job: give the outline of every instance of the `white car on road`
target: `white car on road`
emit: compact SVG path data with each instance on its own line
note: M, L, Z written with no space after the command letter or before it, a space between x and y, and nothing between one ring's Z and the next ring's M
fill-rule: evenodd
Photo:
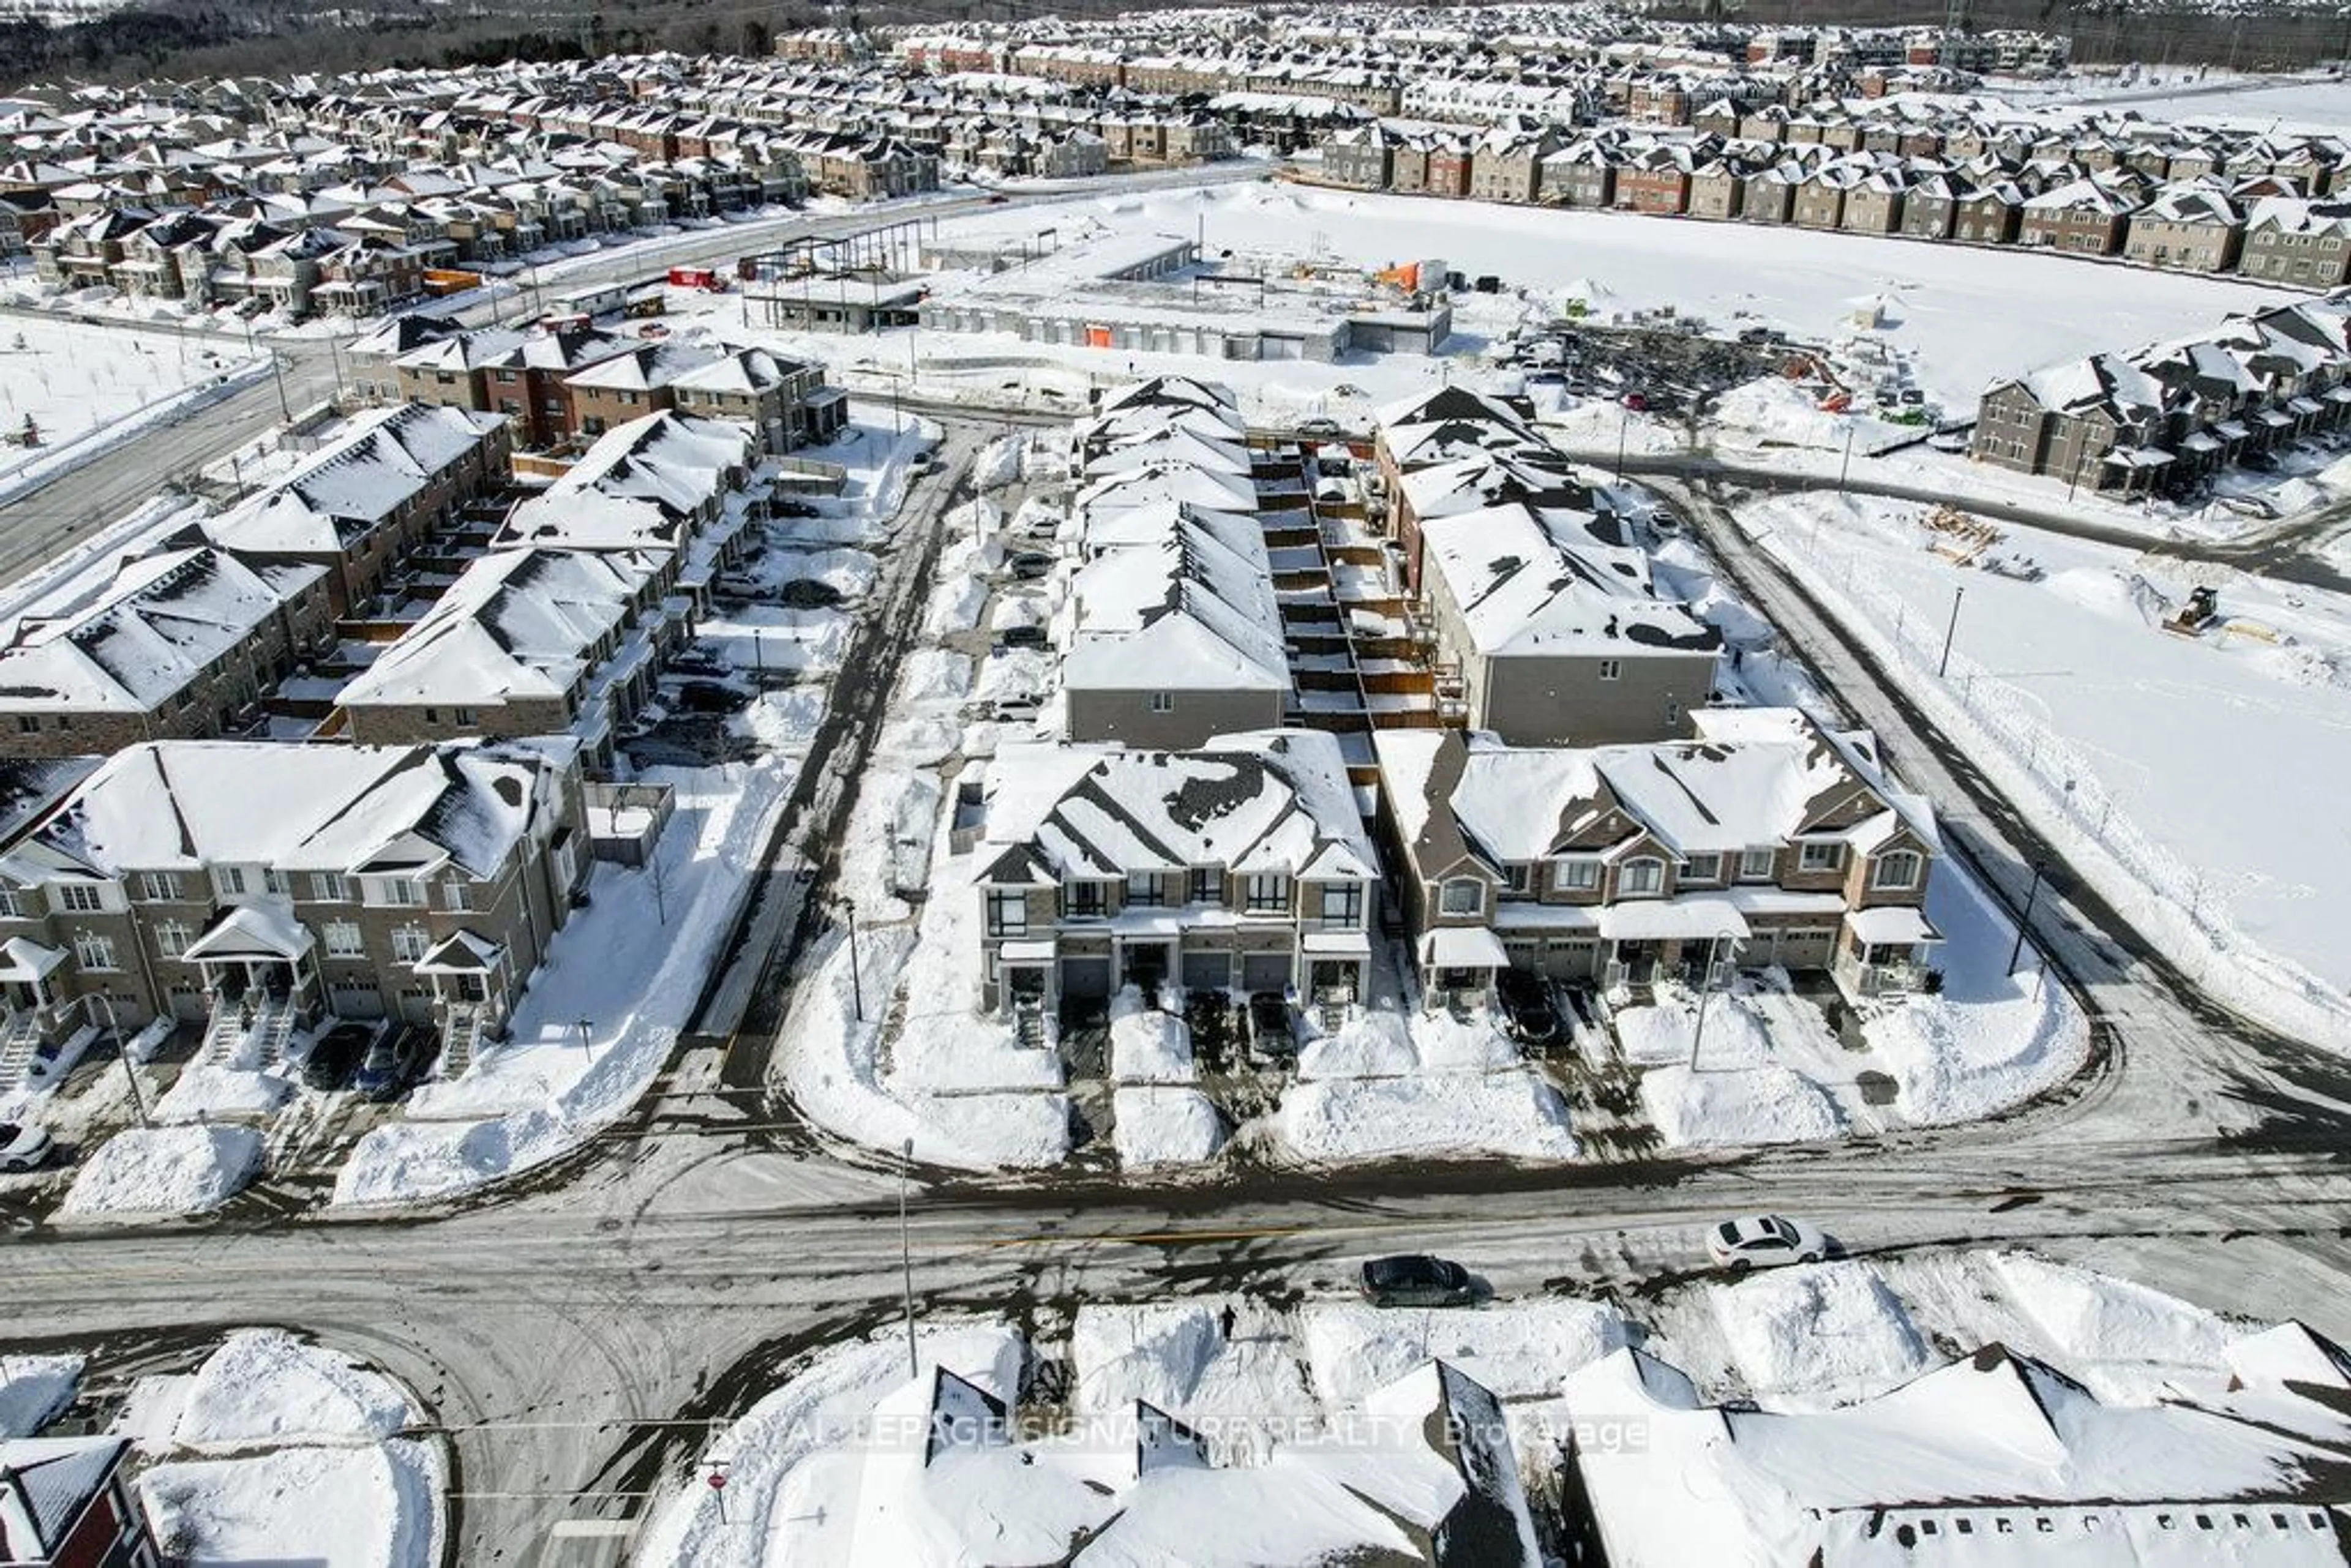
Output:
M52 1142L49 1133L38 1126L0 1123L0 1172L17 1172L37 1169L45 1163L51 1153Z
M1816 1228L1777 1215L1740 1217L1724 1221L1707 1231L1707 1250L1714 1265L1740 1273L1752 1268L1821 1261L1829 1253L1830 1239Z

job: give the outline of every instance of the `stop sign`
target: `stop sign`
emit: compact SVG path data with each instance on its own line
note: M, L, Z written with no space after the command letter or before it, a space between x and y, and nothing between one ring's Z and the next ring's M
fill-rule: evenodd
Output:
M722 1472L714 1471L707 1478L708 1485L715 1490L722 1490L726 1484L726 1476Z

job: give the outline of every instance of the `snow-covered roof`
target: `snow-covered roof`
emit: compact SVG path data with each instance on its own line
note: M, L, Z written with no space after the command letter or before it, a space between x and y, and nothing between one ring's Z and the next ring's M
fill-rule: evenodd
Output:
M1595 532L1590 514L1542 513L1516 503L1423 520L1421 533L1426 565L1442 578L1474 646L1487 655L1549 655L1676 651L1709 654L1720 645L1720 633L1682 606L1655 597L1645 554L1636 549L1609 545Z
M204 525L208 536L228 548L265 554L336 554L351 550L385 518L494 436L505 421L495 413L410 403L360 415L345 435L277 482Z
M597 649L629 622L647 583L661 575L663 559L649 552L519 549L491 552L468 564L441 599L345 687L340 699L344 706L493 704L518 697L560 698L597 660Z
M25 711L151 712L236 648L324 574L325 568L311 564L247 561L209 544L167 548L124 562L110 581L57 616L18 622L13 642L0 651L0 705Z
M1261 533L1229 527L1219 529L1187 519L1175 507L1137 508L1137 513L1171 523L1156 538L1102 550L1078 570L1070 586L1068 651L1062 667L1063 685L1071 689L1290 689L1290 680L1281 621Z
M2140 1406L2109 1406L2050 1367L1992 1344L1877 1397L1813 1414L1700 1406L1686 1377L1634 1350L1622 1348L1569 1374L1563 1388L1570 1408L1604 1412L1643 1436L1639 1444L1584 1445L1575 1458L1583 1493L1611 1563L1634 1565L1888 1561L1928 1544L1952 1562L2051 1561L2116 1567L2233 1562L2294 1564L2340 1562L2335 1511L2351 1430L2340 1410L2308 1398L2271 1396L2244 1409L2177 1400Z
M1364 831L1337 737L1317 731L1267 731L1217 737L1199 750L1179 753L1069 745L1017 746L1000 748L987 773L985 839L982 881L1058 882L1068 877L1113 879L1142 871L1176 872L1196 866L1364 881L1376 876L1376 856Z
M1539 861L1572 847L1591 852L1646 834L1678 857L1784 843L1807 836L1834 836L1869 849L1907 828L1929 847L1935 843L1929 809L1888 784L1867 761L1865 739L1832 735L1794 708L1702 709L1692 715L1697 739L1591 747L1511 747L1481 734L1465 738L1443 730L1386 730L1374 735L1376 751L1400 831L1425 872L1440 869L1464 850L1475 851L1492 867Z
M345 873L375 872L419 874L452 862L476 877L496 870L551 800L557 778L573 766L574 747L542 740L524 743L398 747L280 745L262 742L179 741L142 743L110 758L19 846L14 860L105 876L137 871L197 870L225 864Z
M735 476L746 471L754 458L752 437L740 424L664 411L615 427L596 441L580 461L540 494L517 505L493 542L499 548L676 549L687 542L688 522L711 513Z

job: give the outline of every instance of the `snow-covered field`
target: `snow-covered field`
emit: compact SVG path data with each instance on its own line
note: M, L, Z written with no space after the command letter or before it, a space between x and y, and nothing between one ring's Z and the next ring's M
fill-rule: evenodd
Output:
M38 433L38 445L0 444L0 497L42 474L54 472L200 401L206 392L253 374L264 362L240 346L223 347L173 333L103 329L29 315L0 317L0 436L14 438L30 423Z
M2273 131L2291 132L2301 128L2337 131L2351 125L2351 83L2339 77L2313 76L2295 79L2244 78L2219 89L2185 87L2175 93L2132 97L2122 106L2150 119L2219 125L2266 132Z
M1909 681L1981 739L2001 786L2105 868L2098 886L2186 960L2207 988L2288 1025L2350 1042L2351 930L2332 891L2351 870L2351 843L2320 827L2335 815L2329 782L2351 759L2351 605L2333 594L2045 535L2011 536L1986 554L2001 570L1964 570L1929 550L1922 506L1819 495L1760 502L1740 510L1740 525L1889 649L1899 645ZM2165 633L2158 624L2199 583L2218 587L2224 627L2190 639ZM1948 677L1934 678L1956 596L1962 595Z

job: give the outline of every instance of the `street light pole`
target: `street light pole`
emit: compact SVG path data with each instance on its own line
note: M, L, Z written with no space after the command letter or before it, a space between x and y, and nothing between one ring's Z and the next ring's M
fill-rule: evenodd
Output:
M138 1124L144 1130L152 1125L149 1114L129 1051L129 1043L123 1036L110 996L101 992L89 993L88 999L103 1009L130 1092Z
M281 410L282 422L288 424L292 423L290 407L282 374L282 369L277 352L273 347L268 350L270 365Z
M915 1335L907 1210L909 1172L914 1145L911 1136L903 1142L899 1189L899 1226L901 1238L903 1299L910 1380L919 1376L919 1363Z
M1942 679L1946 674L1955 635L1957 622L1964 592L1964 585L1956 587L1946 638L1938 669L1938 678Z
M1620 403L1620 437L1614 476L1616 482L1621 483L1624 477L1627 434L1629 420L1629 405Z
M1701 974L1696 1024L1687 1065L1688 1071L1695 1072L1706 1022L1708 1003L1711 990L1711 971L1715 967L1717 946L1721 937L1710 935L1707 940L1706 955Z
M863 1022L862 993L862 968L859 953L857 923L853 900L843 898L841 902L846 914L852 978L852 994L856 1021Z
M2038 890L2043 879L2044 862L2037 858L2032 864L2032 878L2022 913L2020 916L2015 937L2006 971L2008 976L2013 977L2020 961Z
M583 1017L576 1020L576 1026L580 1032L583 1052L592 1054L590 1040L593 1025L592 1020Z
M1841 465L1838 489L1840 494L1846 493L1850 465L1855 433L1855 428L1849 421Z

